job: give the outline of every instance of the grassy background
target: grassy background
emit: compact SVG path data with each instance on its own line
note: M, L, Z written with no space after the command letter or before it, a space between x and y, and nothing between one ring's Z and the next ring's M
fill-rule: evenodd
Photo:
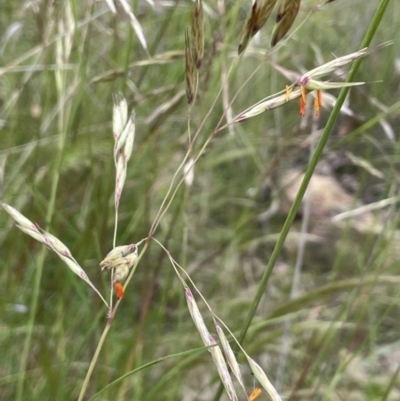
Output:
M220 98L213 104L225 73L234 60L249 1L226 1L223 16L214 1L207 4L205 61L200 71L199 92L194 106L189 112L184 94L184 29L190 24L191 2L182 0L168 6L160 1L154 9L144 2L133 2L133 9L143 27L153 60L148 57L128 23L108 12L105 2L71 2L74 21L71 53L61 69L57 67L57 45L66 9L47 0L30 3L4 1L0 18L2 36L0 43L0 186L1 200L10 204L62 240L102 292L107 294L109 277L99 273L99 263L112 246L114 172L112 126L112 94L121 91L137 115L135 145L120 206L118 244L135 243L146 236L187 147L189 113L192 134L202 127L195 149L199 150L221 118L224 106ZM397 400L400 396L398 373L400 354L397 261L398 209L396 204L375 215L381 222L379 234L356 237L348 226L334 234L339 247L320 264L314 263L314 254L305 260L295 300L290 299L296 252L286 252L278 262L245 343L246 352L259 361L273 383L279 383L281 394L291 400ZM300 121L296 101L232 127L215 137L196 166L193 187L181 187L155 235L187 270L211 306L235 334L239 332L285 216L284 211L262 225L256 219L279 196L280 178L291 166L304 171L310 150L299 145L313 132L311 120ZM30 325L28 316L33 306L35 278L44 247L15 229L8 215L0 213L0 341L2 353L0 365L0 394L2 400L65 400L76 399L106 320L104 307L96 296L52 254L46 252L34 322ZM348 105L359 118L341 116L323 157L339 181L351 178L354 199L368 203L398 195L400 59L400 5L392 0L374 41L375 45L393 39L393 45L373 53L364 60L356 80L368 83L351 91ZM182 288L165 254L153 243L143 258L114 321L89 386L89 397L118 377L155 359L202 346L188 312ZM336 1L315 12L315 1L304 1L290 39L268 53L268 60L294 72L304 72L336 57L358 50L363 35L379 2L357 0L350 2ZM168 359L132 375L98 397L105 400L213 399L219 381L208 352L195 353ZM282 90L288 82L264 58L273 24L272 17L230 74L228 89L235 115L269 94ZM372 164L381 174L379 178L371 174L371 169L347 161L336 168L332 160L341 159L345 150ZM21 366L25 337L33 330L26 366ZM249 393L255 383L250 371L239 354ZM285 369L280 369L284 353L283 338L291 340ZM272 196L261 197L266 179L272 183ZM323 110L317 128L324 128L330 108ZM381 123L391 126L395 140L389 138ZM348 264L345 245L357 256ZM155 114L161 105L167 111ZM56 198L52 214L52 192Z

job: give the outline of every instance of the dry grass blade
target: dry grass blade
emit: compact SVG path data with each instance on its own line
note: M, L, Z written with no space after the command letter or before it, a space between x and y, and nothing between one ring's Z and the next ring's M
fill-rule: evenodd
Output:
M58 257L64 261L71 270L88 284L99 296L108 307L107 303L97 289L89 279L85 272L76 261L73 257L69 249L59 240L51 234L42 229L28 219L15 209L9 205L4 203L0 203L3 208L16 222L19 229L28 235L47 246L51 250L56 253Z
M237 401L238 399L235 389L224 358L221 350L219 346L215 346L210 349L214 363L217 367L218 372L221 380L229 397L233 401ZM217 344L214 338L209 334L209 341L210 345L215 345Z
M301 0L283 0L280 6L276 20L277 24L273 31L271 43L272 47L276 45L286 34L289 30L293 24L299 11Z
M105 0L106 3L112 13L115 14L117 13L116 7L115 6L113 0Z
M195 66L192 54L191 44L189 31L187 29L185 32L185 68L186 88L186 92L188 104L191 104L194 98L195 88Z
M202 0L195 0L194 5L194 9L192 19L192 36L194 51L194 56L196 68L200 69L204 53L204 17Z
M144 122L150 127L150 131L151 131L160 126L172 113L174 109L178 107L181 102L181 100L185 95L185 90L182 89L177 93L170 99L155 109Z
M239 55L245 50L249 42L254 35L260 30L267 20L273 9L275 5L277 0L256 0L253 5L250 13L245 23L241 37L238 52Z
M122 18L126 18L126 17L130 20L132 27L134 30L143 48L147 51L147 43L144 34L143 29L140 24L139 22L133 13L129 4L128 4L126 0L115 0L115 3L117 11L122 17Z
M169 51L156 55L152 58L133 62L128 65L129 70L139 67L145 67L155 65L163 65L172 63L183 58L184 56L184 52L180 50L178 51ZM90 84L96 84L101 82L105 82L113 80L125 75L128 69L124 68L117 68L107 71L96 76L90 80ZM0 77L2 73L2 71L0 67Z

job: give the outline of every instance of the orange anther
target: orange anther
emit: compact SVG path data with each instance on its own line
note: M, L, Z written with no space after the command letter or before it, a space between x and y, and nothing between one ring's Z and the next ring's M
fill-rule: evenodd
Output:
M320 106L321 108L322 104L322 92L321 90L317 90L317 96L318 106Z
M249 396L248 399L248 401L252 401L256 399L261 393L262 392L260 388L255 388Z
M286 85L286 92L285 99L287 103L289 101L289 97L291 93L293 90L293 86L290 86Z
M124 294L124 289L122 284L120 283L116 283L115 285L116 297L119 299L123 298Z
M317 98L316 100L315 98L314 103L314 107L315 115L318 116L319 116L319 111L320 105Z
M304 102L303 98L300 98L300 106L299 113L303 118L305 115L305 107L306 103Z
M306 97L307 91L305 87L303 86L301 86L301 91L302 99L305 105L307 101L306 102Z

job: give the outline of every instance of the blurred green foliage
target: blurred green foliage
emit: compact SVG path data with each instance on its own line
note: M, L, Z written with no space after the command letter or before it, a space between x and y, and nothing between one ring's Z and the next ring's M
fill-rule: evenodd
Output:
M205 2L205 29L206 47L194 106L189 110L184 95L184 30L190 24L192 6L190 1L135 1L131 4L144 32L150 56L142 47L130 24L109 11L105 2L70 0L74 22L70 57L57 66L57 47L63 40L64 4L45 0L33 2L3 1L0 17L0 198L62 240L102 293L109 292L109 276L100 273L99 264L113 245L115 174L112 129L112 93L122 92L136 112L136 136L125 189L121 200L117 244L135 243L146 236L188 147L188 115L192 136L201 129L194 151L198 152L219 122L226 106L218 92L224 81L234 116L291 83L273 65L301 74L333 58L356 51L379 1L336 1L319 8L317 0L304 1L289 37L272 50L268 47L274 22L272 17L232 69L250 1ZM304 265L297 302L290 299L294 260L290 252L279 261L244 347L263 366L272 382L281 381L281 394L291 400L382 400L393 376L394 386L387 400L399 397L399 379L394 376L399 360L398 262L384 263L398 231L398 208L395 203L387 213L382 235L372 238L370 258L357 253L358 266L342 270L340 250L322 272L311 261ZM311 135L311 121L301 122L295 102L226 129L214 137L195 167L193 187L181 186L155 235L189 274L211 306L233 332L238 333L285 216L277 215L265 225L256 220L280 191L279 178L290 166L304 171L310 150L301 144ZM76 399L106 320L106 311L98 298L51 253L46 253L33 326L29 326L35 276L43 246L16 229L7 213L0 213L0 343L3 353L0 364L0 395L2 400L65 400ZM356 184L354 201L373 202L398 195L400 84L400 3L392 1L374 40L376 45L391 40L394 44L371 53L364 61L356 79L367 83L351 90L347 105L354 117L341 116L324 157L348 151L369 162L381 173L381 179L370 175L369 170L349 162L332 167L339 180L349 175ZM164 252L153 242L144 256L121 304L88 388L89 397L118 377L154 359L200 347L201 342L186 307L183 290ZM99 396L99 400L213 399L218 382L216 371L207 352L165 360L130 376ZM291 345L284 375L277 378L285 323L291 317ZM28 331L32 331L22 393L18 393L23 345ZM265 203L260 195L267 179L274 189ZM249 393L254 383L247 366L243 366ZM323 128L330 106L322 111L318 128ZM53 186L55 193L54 212L49 214ZM353 137L351 132L361 126L366 128ZM61 88L56 82L56 72L62 78ZM338 236L349 238L345 228ZM154 114L163 105L167 112ZM54 188L54 173L60 174ZM345 78L345 70L334 80Z

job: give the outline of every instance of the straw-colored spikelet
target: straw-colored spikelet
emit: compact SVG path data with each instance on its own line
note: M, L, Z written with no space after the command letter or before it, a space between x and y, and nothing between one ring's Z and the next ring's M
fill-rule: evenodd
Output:
M256 0L253 5L250 13L245 23L242 33L238 50L239 55L244 51L252 37L260 30L267 20L273 9L275 5L277 0Z
M193 184L194 179L194 175L195 159L193 158L189 158L189 159L184 166L183 170L185 183L188 188L191 188Z
M107 254L105 258L100 264L101 270L113 270L113 283L121 282L128 276L129 270L133 265L137 259L138 253L137 246L133 244L116 247Z
M297 98L301 97L301 90L299 89L297 90L293 90L289 95L285 94L279 95L259 102L234 118L234 122L240 122L252 117L256 116L264 112L281 106L287 102Z
M88 284L99 296L108 307L107 303L96 288L89 279L85 272L76 261L67 247L58 239L32 222L11 206L7 204L0 202L0 204L3 208L16 222L19 229L36 240L46 245L51 250L56 253L58 257L64 261L71 270Z
M122 132L122 131L126 124L128 115L128 108L126 100L120 93L113 95L113 104L114 102L113 111L113 130L114 140L117 141Z
M190 38L190 34L187 29L185 32L185 68L186 88L186 92L188 104L191 104L194 98L195 89L196 85L195 70L195 64L193 58Z
M281 397L279 395L276 390L271 383L265 373L262 369L254 360L247 356L246 356L249 363L251 369L255 377L261 385L266 391L269 395L273 401L282 401Z
M206 346L210 346L209 332L205 324L202 316L199 310L196 302L194 298L192 293L189 288L185 288L185 295L187 302L190 314L201 337L203 342Z
M215 324L216 330L221 344L224 351L225 357L230 367L232 372L235 376L239 382L244 391L246 391L245 390L242 377L239 366L236 359L233 351L221 327L217 324Z
M273 31L272 35L271 46L274 46L284 37L291 27L298 13L300 6L301 0L283 0L279 8L276 21L277 23Z
M352 53L348 55L337 58L314 69L308 72L296 80L291 86L287 87L286 93L281 95L272 96L260 101L234 118L234 122L240 122L269 110L273 109L282 105L289 101L305 96L305 91L322 90L326 90L361 85L365 82L354 82L350 83L342 82L319 81L315 79L326 75L361 57L363 57L369 53L369 49L365 48L357 52ZM295 87L299 87L300 85L301 89L292 90ZM386 43L381 46L387 45Z
M350 63L359 58L366 56L371 51L367 48L364 48L358 51L341 57L335 58L335 59L320 66L314 69L309 71L297 80L295 84L299 85L303 85L307 83L306 81L310 79L315 79L320 78ZM381 45L384 46L385 44Z
M127 171L127 164L130 158L132 152L135 135L135 114L133 110L129 119L128 118L127 101L119 94L113 97L114 104L113 111L113 134L115 142L114 151L114 160L116 167L115 207L117 211L125 182Z
M185 294L190 314L205 346L213 346L209 348L209 350L212 356L214 362L217 367L219 375L222 381L230 399L234 401L238 399L236 394L234 388L227 366L220 348L209 332L204 322L204 320L199 310L196 302L190 289L186 286L185 290Z
M201 67L201 65L204 53L204 17L202 0L194 0L194 6L192 18L192 36L194 52L194 59L197 70Z
M214 338L209 334L209 341L210 345L216 345L210 349L211 355L216 366L221 380L229 397L233 401L237 401L238 399L236 392L234 388L233 383L220 347L215 344L217 344Z

